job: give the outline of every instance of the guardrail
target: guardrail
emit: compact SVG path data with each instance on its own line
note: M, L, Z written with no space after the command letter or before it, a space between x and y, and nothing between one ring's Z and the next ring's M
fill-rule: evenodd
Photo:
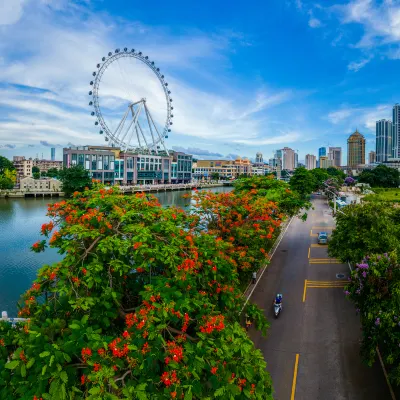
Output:
M2 312L1 316L0 321L3 321L11 323L14 327L16 323L21 322L27 321L29 319L23 318L18 318L8 317L8 315L7 311L2 311Z

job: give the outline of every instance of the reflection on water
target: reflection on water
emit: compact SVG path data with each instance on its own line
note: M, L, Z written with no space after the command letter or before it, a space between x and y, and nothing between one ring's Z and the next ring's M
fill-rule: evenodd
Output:
M7 310L11 316L16 314L16 303L22 293L31 286L31 282L35 278L37 269L44 264L50 264L59 260L60 256L55 249L48 249L43 253L36 254L29 250L33 243L42 238L39 233L42 224L48 222L47 211L47 204L57 202L61 199L25 198L27 199L0 199L0 311ZM184 208L190 205L190 198L181 197L191 191L174 191L155 194L163 206L174 205ZM212 192L226 192L233 189L230 187L213 188Z

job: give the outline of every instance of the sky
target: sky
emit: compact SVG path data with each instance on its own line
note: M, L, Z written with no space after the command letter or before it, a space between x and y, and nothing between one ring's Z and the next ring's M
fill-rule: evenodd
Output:
M89 84L96 66L107 53L125 47L139 49L160 68L169 84L174 103L174 123L166 143L168 147L189 152L200 158L233 158L238 155L253 158L259 150L267 161L276 149L288 146L299 152L299 160L304 160L306 154L317 154L320 146L341 146L343 150L342 165L346 164L347 137L357 128L367 139L367 153L375 148L375 121L381 118L390 119L393 105L400 102L400 0L325 0L318 2L303 0L232 1L206 0L199 2L177 1L129 2L121 0L0 0L0 154L10 158L15 155L50 158L50 147L56 147L57 160L62 158L62 147L73 145L106 145L91 115ZM142 69L134 70L134 64L122 67L122 74L110 69L102 87L115 91L99 100L108 110L109 126L114 127L121 118L112 106L114 100L127 100L127 86L134 88L134 96L153 96L154 102L148 105L158 121L163 119L162 97L158 98L156 80Z

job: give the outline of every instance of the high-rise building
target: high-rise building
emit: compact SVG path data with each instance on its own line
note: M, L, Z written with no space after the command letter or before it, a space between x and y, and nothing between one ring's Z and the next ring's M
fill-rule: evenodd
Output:
M56 149L55 148L51 148L51 161L55 161L55 153Z
M296 151L294 154L294 168L295 170L298 166L298 154Z
M390 156L392 157L393 148L392 143L392 134L393 136L392 127L392 121L383 119L376 122L376 162L386 162Z
M356 167L359 165L365 165L365 145L366 141L364 137L357 129L353 134L350 135L347 141L348 145L348 149L347 156L348 159L347 164L348 167Z
M255 164L264 164L263 160L263 156L261 152L257 152L256 155Z
M395 104L393 108L393 112L392 137L392 158L400 158L400 104Z
M322 156L326 156L326 148L324 147L320 147L318 151L318 158L320 158Z
M329 147L328 158L328 159L332 161L332 166L339 167L341 166L341 155L342 151L341 147Z
M315 155L307 154L305 158L306 169L309 170L315 169L316 167L316 157Z
M331 160L327 157L329 156L321 156L319 160L319 168L327 169L328 168L333 166L333 160Z
M369 154L369 164L372 164L376 162L376 152L374 151L370 151Z
M291 171L295 169L296 161L295 151L294 150L287 147L283 147L285 148L276 151L276 153L275 157L280 159L282 162L282 170L287 170Z

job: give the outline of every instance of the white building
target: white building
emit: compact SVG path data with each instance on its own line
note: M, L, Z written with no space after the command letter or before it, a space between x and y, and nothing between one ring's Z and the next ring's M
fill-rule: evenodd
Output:
M297 152L296 154L294 150L287 147L283 147L285 148L276 151L276 153L275 158L279 158L282 162L282 170L287 170L291 171L295 169L297 164L296 159Z
M311 170L316 168L316 157L315 155L307 154L305 158L305 162L306 168L307 170Z
M25 177L20 180L20 189L24 191L36 191L34 192L45 191L57 192L61 191L61 183L58 179L49 178L35 179L31 177Z

